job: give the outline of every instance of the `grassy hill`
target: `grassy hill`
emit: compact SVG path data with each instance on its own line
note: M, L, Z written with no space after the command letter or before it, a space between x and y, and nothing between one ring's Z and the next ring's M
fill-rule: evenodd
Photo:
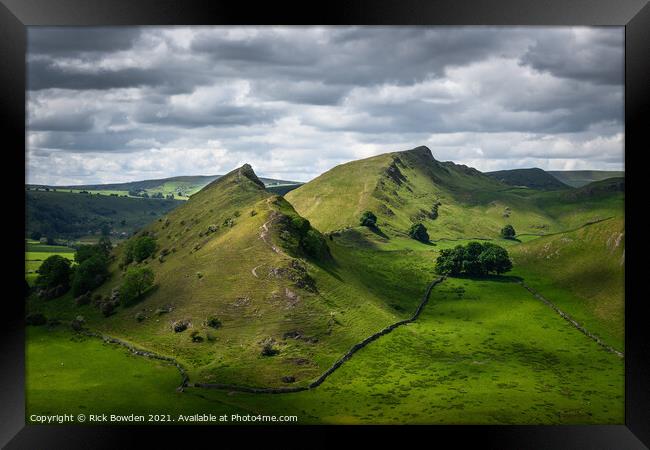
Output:
M131 196L136 192L140 196L145 193L150 197L156 194L167 196L171 194L180 199L186 199L212 182L218 179L223 175L200 176L179 176L160 179L156 179L119 183L53 186L41 185L28 185L30 189L63 191L74 192L86 191L90 193L110 195ZM281 195L300 185L298 182L267 178L259 179L273 192Z
M624 184L612 180L577 189L552 191L513 187L466 166L436 161L428 148L420 147L340 165L282 197L269 192L248 164L210 183L184 203L143 228L133 239L146 235L156 238L157 252L137 265L152 268L156 284L138 304L120 308L106 319L94 305L77 306L69 294L49 302L30 297L27 309L66 322L82 314L88 327L160 354L173 357L187 369L191 381L261 387L304 386L318 377L351 347L390 324L411 316L434 275L435 261L441 250L478 238L489 239L507 247L515 262L514 277L450 278L434 289L421 317L359 351L317 389L284 395L233 393L190 387L182 394L173 392L168 371L158 377L169 394L151 388L146 395L148 404L160 402L162 412L231 408L255 413L298 414L301 423L616 423L623 423L623 361L608 353L516 283L517 275L619 349L621 341ZM33 334L31 351L45 361L30 362L29 385L41 398L29 400L32 412L55 407L42 399L57 362L65 360L70 378L84 372L84 362L74 356L73 342L58 330ZM100 376L101 390L87 387L73 406L66 384L53 384L55 404L72 411L92 403L123 410L126 406L99 392L119 392L119 384ZM127 242L115 248L110 279L93 294L106 297L124 279L121 263ZM427 244L410 239L405 231L418 221L425 224L433 241ZM86 370L101 368L101 347L81 338L78 346L95 355ZM359 226L359 216L368 209L378 215L378 231ZM517 229L519 240L500 240L499 231L507 223ZM113 352L106 357L119 368L129 363ZM182 320L189 324L186 331L174 332L172 325ZM267 344L278 353L271 357L261 354ZM207 326L211 316L220 319L220 328ZM142 374L155 373L155 364L141 367ZM54 352L49 354L45 343L51 338ZM189 333L197 332L202 341L195 342ZM125 367L124 377L135 376Z
M177 200L169 200L130 198L70 193L66 192L26 191L26 231L28 235L36 231L47 237L73 239L89 235L99 235L103 225L108 225L113 232L119 237L122 233L129 234L155 220L182 203Z
M624 177L624 171L610 171L588 170L577 170L575 171L547 171L547 173L553 176L563 183L573 187L580 187L593 182L616 177Z
M377 215L379 228L389 236L404 236L412 223L424 223L432 239L497 238L501 228L507 224L513 225L518 233L543 234L560 231L611 215L622 208L622 193L613 192L609 199L597 198L586 199L579 192L574 195L566 194L562 191L543 191L509 186L474 169L448 162L436 161L427 147L419 147L408 151L389 153L340 165L286 195L287 199L301 215L307 218L321 231L329 232L358 226L361 214L368 209Z
M488 172L484 173L508 185L528 187L533 189L546 190L568 189L570 187L553 176L541 169L537 168L528 168L524 169L516 169Z

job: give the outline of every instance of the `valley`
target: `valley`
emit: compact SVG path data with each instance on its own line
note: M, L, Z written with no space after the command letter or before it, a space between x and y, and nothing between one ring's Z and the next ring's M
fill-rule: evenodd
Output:
M27 411L79 411L100 407L126 413L154 410L171 414L242 411L271 414L297 414L300 423L394 423L623 424L623 359L587 337L520 285L522 280L618 351L624 353L624 181L609 179L581 187L534 188L508 184L469 167L436 160L428 148L418 147L343 164L282 195L269 191L248 164L213 180L181 204L155 215L113 250L105 282L92 291L93 302L79 305L70 292L49 301L30 294L27 311L44 315L51 324L28 328ZM514 268L505 275L449 276L433 287L416 320L405 323L359 349L318 386L306 389L351 348L386 327L412 318L436 274L436 259L446 250L475 241L497 244L509 252ZM120 304L106 317L99 306L122 288L130 269L149 269L155 283L133 304ZM190 379L182 392L175 391L182 379L175 366L131 354L124 348L73 332L68 325L82 315L83 327L178 361ZM279 395L196 387L211 384L303 390ZM144 239L155 241L155 250L141 259L129 260L131 246ZM27 282L35 280L35 241L28 250ZM426 241L414 239L410 230L414 224L422 224L428 234ZM375 214L376 225L361 226L359 219L366 210ZM142 401L135 412L125 400L124 390ZM504 238L501 233L506 224L517 230L515 238ZM45 245L42 249L54 253L65 249Z

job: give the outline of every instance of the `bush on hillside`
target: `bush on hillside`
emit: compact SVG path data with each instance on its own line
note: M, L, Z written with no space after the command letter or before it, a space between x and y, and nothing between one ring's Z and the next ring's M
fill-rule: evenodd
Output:
M206 325L209 327L216 329L220 328L222 326L222 322L215 316L210 316L206 321Z
M110 316L114 311L117 305L115 302L109 300L107 301L103 301L100 305L100 312L106 317Z
M87 293L100 286L106 279L108 275L108 258L102 253L97 253L85 260L76 268L73 278L72 285L72 294L76 297Z
M124 252L124 264L129 264L134 261L141 262L154 254L156 249L156 242L153 237L144 235L133 239L127 242Z
M503 248L491 243L471 242L465 246L459 245L452 249L442 249L436 261L436 272L443 275L457 276L463 274L473 276L483 276L491 273L502 274L512 269L512 262L509 257L508 252Z
M35 282L36 286L42 289L49 289L61 287L58 289L63 291L64 294L69 288L70 284L70 278L72 274L71 262L67 259L58 255L53 255L44 260L38 271L39 275Z
M154 285L154 273L150 268L142 267L135 267L127 270L122 284L119 290L120 300L123 306L127 306L134 303L149 289Z
M376 215L370 211L365 211L360 218L360 225L372 228L376 227L377 219Z
M408 232L409 236L414 239L424 243L428 243L430 239L425 226L421 223L417 223L412 225Z
M515 230L512 225L505 225L501 230L501 236L506 239L511 239L515 238L516 234Z

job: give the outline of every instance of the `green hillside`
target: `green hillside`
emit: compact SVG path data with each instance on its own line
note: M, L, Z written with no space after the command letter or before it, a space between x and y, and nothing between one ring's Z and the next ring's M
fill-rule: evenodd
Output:
M168 196L172 195L180 199L186 199L223 175L199 176L179 176L166 178L117 183L55 186L41 185L27 185L29 189L40 190L50 190L74 192L86 192L98 194L140 197L145 194L149 197L156 195ZM267 178L259 178L270 190L281 195L303 183L291 181Z
M625 229L622 215L597 223L584 226L577 230L543 237L511 248L515 267L514 273L521 275L530 285L554 299L555 303L617 348L623 351L624 333L624 277Z
M427 147L390 153L340 165L283 196L269 192L247 164L217 179L114 249L108 281L92 293L105 302L132 267L152 269L156 284L133 306L121 305L106 318L94 304L77 306L70 293L51 301L30 296L27 309L66 324L81 314L86 327L178 361L188 372L190 384L181 395L173 390L169 370L155 377L166 390L147 389L147 404L160 403L160 413L231 408L252 413L296 414L302 423L623 423L623 360L608 352L520 285L522 279L612 346L622 350L622 325L624 250L624 181L608 180L577 189L543 190L510 186L467 166L436 161ZM104 391L88 385L76 404L64 383L52 383L54 404L43 401L50 377L64 360L69 378L102 367L102 347L84 338L68 339L62 327L30 334L34 342L30 351L44 360L30 363L28 383L35 398L28 400L30 412L59 407L75 411L92 403L123 411L125 405L100 392L119 392L119 384L106 377L97 378ZM388 326L413 316L435 274L435 262L442 250L479 239L491 240L508 249L515 267L507 276L449 277L431 291L429 302L415 322L404 324L358 351L319 387L290 394L254 394L194 386L203 383L272 388L308 386L353 347ZM140 262L124 260L131 245L147 237L155 239L155 252ZM112 351L105 357L128 377L134 377L124 356ZM427 226L430 243L409 238L408 229L417 222ZM368 210L377 214L377 228L360 226L359 217ZM499 230L508 223L516 228L516 239L501 239ZM87 362L74 356L76 345L95 356ZM155 373L158 362L140 367L141 374ZM51 338L53 353L48 353L46 341ZM187 329L173 330L182 321Z
M612 215L612 210L619 211L622 206L622 193L615 200L586 199L579 194L570 195L560 191L545 192L531 189L508 186L474 169L448 162L437 162L427 147L419 147L409 151L389 153L340 165L286 195L287 199L301 215L307 218L321 231L328 232L358 226L361 214L368 209L377 215L379 229L391 236L404 235L413 223L424 223L432 240L444 238L498 238L501 227L512 224L518 233L543 234L560 231Z
M488 172L484 173L508 185L532 188L532 189L547 190L567 189L569 186L560 181L560 180L541 169L537 168L528 168L524 169L516 169Z
M31 191L26 191L26 231L28 236L34 232L38 232L47 237L70 239L74 239L90 235L100 235L103 226L108 226L117 238L123 234L129 234L155 220L182 203L176 200L167 200L130 198L61 192Z
M589 170L577 170L575 171L548 171L546 172L556 178L563 183L573 187L580 187L593 182L616 177L624 177L624 171L611 171Z

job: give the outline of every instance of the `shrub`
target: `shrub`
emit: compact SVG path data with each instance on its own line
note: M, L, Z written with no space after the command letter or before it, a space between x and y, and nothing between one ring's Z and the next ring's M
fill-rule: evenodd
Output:
M97 253L82 261L76 269L74 275L72 283L72 292L74 296L85 294L101 285L105 280L108 275L108 258L102 253Z
M376 227L377 218L375 214L370 211L365 211L360 218L360 225L363 226L369 227L371 228Z
M119 290L119 296L122 305L127 306L134 303L136 301L149 289L154 285L154 273L150 268L142 267L135 267L127 270L122 284Z
M180 320L172 323L172 328L174 332L180 332L184 331L188 328L189 324L186 320Z
M430 239L425 226L421 223L417 223L412 225L408 232L409 236L414 239L424 243L428 243Z
M506 239L513 239L516 235L515 229L514 229L512 225L505 225L501 230L501 236Z
M116 305L117 304L112 301L105 301L100 304L100 312L106 317L110 316L114 312Z
M222 326L222 322L216 317L214 316L210 316L206 321L206 325L209 327L216 329L220 328Z
M73 320L71 322L71 326L75 331L79 331L83 328L83 324L85 323L84 317L82 316L78 316Z
M64 291L63 293L69 289L70 283L70 278L72 273L71 262L67 259L58 255L53 255L44 260L39 269L39 275L36 280L35 284L40 288L49 289L61 286Z
M26 324L26 325L37 326L46 325L47 321L46 317L41 313L31 313L26 316L25 320Z
M268 342L263 345L261 353L262 356L273 356L278 354L279 352L280 351L274 348L272 342Z
M136 321L140 322L144 321L146 317L144 313L142 312L138 312L135 316Z
M193 330L190 334L190 335L192 342L201 342L204 340L202 336L200 336L199 331L195 330Z

